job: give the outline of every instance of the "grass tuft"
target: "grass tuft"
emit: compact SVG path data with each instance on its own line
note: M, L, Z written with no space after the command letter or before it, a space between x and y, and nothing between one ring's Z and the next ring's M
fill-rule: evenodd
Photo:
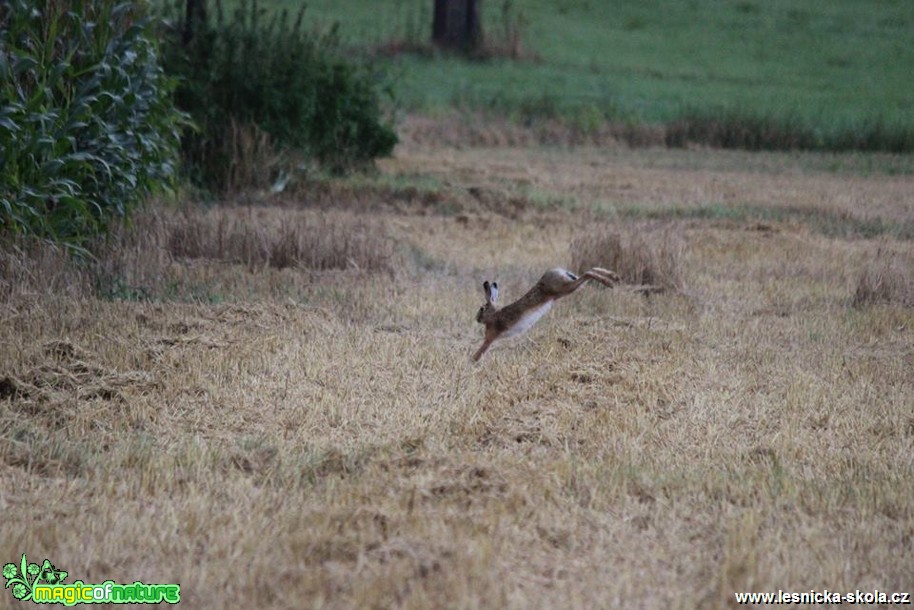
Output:
M684 241L669 228L652 228L647 225L635 225L631 228L619 229L604 227L594 229L574 240L571 245L572 263L575 269L585 269L596 266L604 266L616 271L626 283L656 287L661 290L678 290L683 287L681 261L684 248Z
M857 279L851 303L855 307L863 307L874 304L898 304L903 306L914 307L914 277L909 266L903 265L894 254L890 253L883 249L879 249L873 257L867 261Z

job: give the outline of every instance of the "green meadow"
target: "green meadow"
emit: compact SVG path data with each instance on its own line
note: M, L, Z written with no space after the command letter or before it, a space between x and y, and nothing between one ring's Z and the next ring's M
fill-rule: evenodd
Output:
M865 3L849 0L812 4L795 0L711 0L623 2L598 2L590 0L522 0L506 4L500 0L483 1L485 34L493 41L505 36L506 20L519 30L525 56L521 61L497 58L472 62L436 54L401 54L378 62L392 78L400 106L411 111L433 112L454 106L493 110L522 117L546 114L651 123L672 121L686 114L727 112L750 117L771 117L811 124L824 132L876 124L911 129L914 124L914 86L914 15L906 1L886 0ZM432 0L317 0L308 3L307 14L324 27L337 22L344 39L356 49L375 49L397 41L425 42L430 30ZM293 0L277 0L269 4L292 9L300 5Z

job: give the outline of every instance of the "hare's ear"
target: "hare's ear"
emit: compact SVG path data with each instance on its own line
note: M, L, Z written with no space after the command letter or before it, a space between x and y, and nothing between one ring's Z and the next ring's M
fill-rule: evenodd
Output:
M494 304L497 298L498 292L498 287L496 282L491 282L485 281L483 284L483 288L486 296L486 300L487 304Z

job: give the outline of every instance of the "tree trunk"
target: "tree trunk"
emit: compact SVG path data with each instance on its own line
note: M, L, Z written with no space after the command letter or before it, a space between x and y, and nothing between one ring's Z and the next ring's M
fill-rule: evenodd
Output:
M435 0L432 38L434 43L441 47L466 52L475 49L482 39L480 12L481 8L481 0Z
M206 4L207 0L186 0L185 11L185 18L183 36L183 42L185 46L193 39L195 32L199 30L199 24L206 24Z

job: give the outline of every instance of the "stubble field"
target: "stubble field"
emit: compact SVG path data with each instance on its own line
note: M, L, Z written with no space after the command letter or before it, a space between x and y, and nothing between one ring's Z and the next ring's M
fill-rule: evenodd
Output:
M431 608L729 608L739 591L914 590L914 182L909 159L646 149L441 146L410 138L372 179L320 180L254 204L206 208L153 207L94 265L78 266L43 248L5 252L0 267L0 510L0 561L48 559L84 582L181 583L182 604L194 608ZM519 296L549 267L598 264L651 269L665 290L650 296L592 286L561 302L524 338L494 347L477 366L469 362L483 331L474 321L484 279L498 279L505 303Z

